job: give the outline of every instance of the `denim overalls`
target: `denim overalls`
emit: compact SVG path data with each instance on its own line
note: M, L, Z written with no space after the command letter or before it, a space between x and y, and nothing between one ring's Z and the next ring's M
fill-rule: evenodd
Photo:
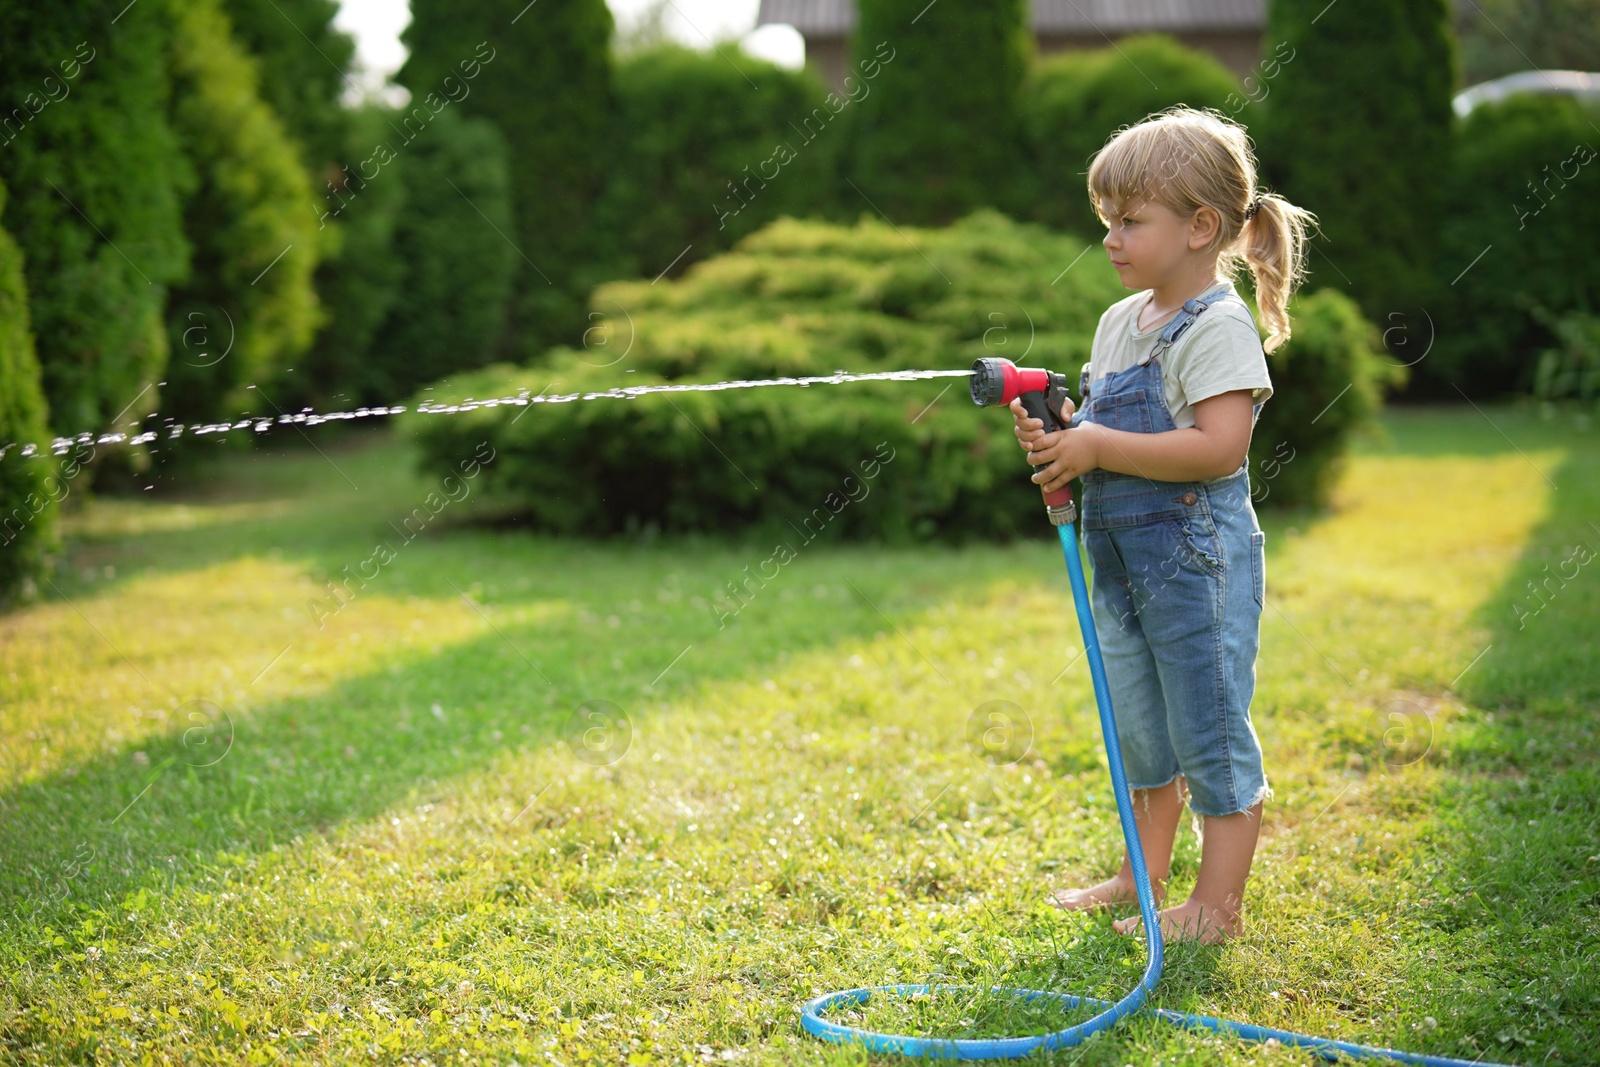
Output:
M1081 526L1094 571L1091 604L1106 666L1126 772L1132 789L1156 788L1185 775L1193 812L1218 817L1246 810L1269 795L1257 736L1249 717L1264 596L1264 537L1253 509L1247 461L1237 472L1215 482L1166 482L1096 468L1082 475ZM1156 433L1177 429L1165 400L1160 357L1209 304L1238 297L1221 285L1185 303L1141 363L1101 377L1089 390L1087 364L1080 382L1085 402L1070 420L1073 427L1086 420L1125 432Z

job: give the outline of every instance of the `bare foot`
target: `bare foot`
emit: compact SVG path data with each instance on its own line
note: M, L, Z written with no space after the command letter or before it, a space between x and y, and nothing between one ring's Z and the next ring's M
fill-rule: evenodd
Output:
M1066 911L1090 911L1118 904L1137 901L1136 886L1131 876L1120 873L1097 885L1084 889L1072 888L1053 890L1045 896L1046 903ZM1159 882L1153 882L1153 888L1158 905L1164 898L1164 886Z
M1197 940L1204 944L1218 944L1242 932L1242 918L1237 912L1226 912L1212 905L1205 905L1191 898L1183 904L1160 912L1163 940L1167 942L1190 940ZM1142 916L1133 916L1113 923L1114 928L1118 933L1131 934L1137 932L1142 921Z

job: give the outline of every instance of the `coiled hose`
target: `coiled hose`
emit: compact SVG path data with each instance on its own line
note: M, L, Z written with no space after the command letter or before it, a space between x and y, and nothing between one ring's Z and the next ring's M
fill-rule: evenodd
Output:
M1140 982L1117 1002L1053 992L990 987L988 992L1011 995L1025 1001L1053 1001L1070 1008L1090 1006L1104 1009L1089 1020L1053 1033L1023 1037L987 1039L928 1038L872 1032L824 1020L823 1013L842 1005L866 1003L876 993L901 995L976 989L972 986L911 984L861 988L824 994L808 1002L801 1011L804 1029L823 1040L861 1044L871 1051L940 1058L979 1059L1016 1059L1038 1050L1072 1047L1136 1011L1191 1030L1216 1032L1247 1041L1262 1042L1273 1039L1284 1045L1306 1049L1331 1060L1341 1056L1384 1059L1429 1067L1506 1067L1482 1061L1423 1055L1197 1015L1143 1007L1162 975L1163 941L1153 892L1133 814L1103 662L1090 607L1074 522L1056 526L1067 564L1076 611L1089 662L1121 826L1136 885L1147 945L1147 966Z

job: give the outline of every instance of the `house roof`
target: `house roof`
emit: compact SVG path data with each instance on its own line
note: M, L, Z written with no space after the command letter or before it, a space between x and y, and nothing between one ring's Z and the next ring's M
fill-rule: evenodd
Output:
M1262 30L1266 23L1265 0L1029 0L1031 28L1035 33L1105 35L1145 31L1197 31ZM807 39L846 37L857 24L856 0L761 0L756 24L791 24Z

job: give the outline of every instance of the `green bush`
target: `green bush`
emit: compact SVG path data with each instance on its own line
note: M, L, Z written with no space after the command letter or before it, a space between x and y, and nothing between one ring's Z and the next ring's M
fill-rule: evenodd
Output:
M1594 409L1600 401L1600 314L1572 312L1559 317L1545 315L1546 321L1556 339L1556 346L1541 352L1536 367L1533 389L1534 396L1548 403L1567 400L1574 400L1584 409Z
M443 476L471 457L495 456L479 482L481 505L489 512L526 514L537 527L567 534L745 531L805 542L826 526L837 537L903 541L1045 533L1039 497L1005 412L978 410L967 396L965 379L741 389L522 406L483 403L524 393L561 395L637 385L829 374L836 370L966 369L980 355L1064 370L1075 381L1102 311L1126 292L1097 258L1062 274L1084 250L1084 241L985 209L944 230L912 230L865 217L855 228L783 218L674 282L615 282L596 291L596 307L609 309L584 347L558 349L537 369L499 364L438 383L423 395L436 405L478 402L455 414L408 412L400 426L420 439L426 470ZM1370 349L1370 330L1349 301L1329 293L1303 302L1292 342L1272 358L1279 397L1267 403L1257 441L1283 470L1272 477L1272 501L1301 502L1311 496L1352 428L1376 406L1382 371ZM1316 411L1352 380L1350 392L1311 426ZM1282 441L1298 452L1285 461Z
M851 103L844 97L829 93L810 71L790 71L742 55L722 56L668 44L620 60L615 75L617 106L606 143L611 152L606 187L594 211L597 248L609 255L608 277L654 277L675 261L673 277L782 215L812 215L825 209L830 196L834 159L844 140L838 127Z
M1050 56L1034 64L1021 90L1021 118L1029 159L1016 216L1088 236L1100 237L1104 230L1087 197L1087 171L1091 158L1119 127L1136 123L1161 109L1180 103L1236 115L1247 103L1238 81L1227 68L1205 53L1185 48L1169 36L1152 34L1124 38L1115 47Z
M1024 160L1018 112L1019 89L1034 49L1024 0L932 5L923 0L863 0L854 37L852 79L877 71L869 92L847 111L846 141L841 158L841 175L857 187L837 193L842 198L856 197L852 210L876 210L895 221L922 225L945 224L979 207L1004 205L1014 198L1011 188L1021 172Z
M1561 96L1516 94L1501 103L1477 107L1457 129L1450 165L1443 174L1445 217L1439 240L1438 287L1446 299L1433 310L1437 338L1432 352L1416 366L1427 390L1457 399L1456 387L1472 397L1532 390L1539 352L1555 341L1552 332L1539 316L1540 307L1553 315L1600 310L1600 258L1595 257L1595 234L1600 232L1600 160L1595 160L1600 110Z
M1414 323L1435 295L1430 284L1439 218L1440 163L1448 153L1458 63L1445 0L1374 0L1359 4L1330 4L1325 0L1275 0L1269 5L1265 52L1287 51L1256 121L1251 124L1265 186L1320 217L1320 238L1309 243L1307 288L1335 286L1354 297L1368 318L1387 325L1392 312Z
M615 533L634 529L793 532L828 515L828 500L862 481L861 463L893 455L871 484L872 504L844 508L827 524L846 537L1006 536L1038 524L1039 499L1005 413L976 410L959 379L675 394L516 409L486 407L457 415L407 413L401 426L419 434L431 469L450 470L487 440L499 457L479 482L485 503L526 511L538 526L565 533ZM498 365L439 383L428 396L438 399L606 389L617 386L919 368L966 368L976 356L994 354L1081 366L1099 313L1121 290L1108 271L1078 270L1053 287L1050 281L1083 250L1083 242L982 211L949 229L911 231L866 218L854 228L782 218L674 282L614 282L598 289L594 306L610 310L585 347L558 349L538 369Z
M1297 507L1325 505L1341 470L1351 435L1372 422L1386 390L1401 386L1406 379L1406 367L1385 355L1374 325L1364 318L1354 301L1334 289L1299 295L1289 303L1292 339L1268 359L1275 394L1263 407L1250 445L1252 493L1256 506Z
M46 555L57 547L56 515L60 496L55 458L48 452L47 414L32 337L21 253L11 235L0 229L0 608L29 595L34 578L44 569ZM22 456L26 444L45 445L44 456ZM0 210L4 205L7 191L0 184Z

